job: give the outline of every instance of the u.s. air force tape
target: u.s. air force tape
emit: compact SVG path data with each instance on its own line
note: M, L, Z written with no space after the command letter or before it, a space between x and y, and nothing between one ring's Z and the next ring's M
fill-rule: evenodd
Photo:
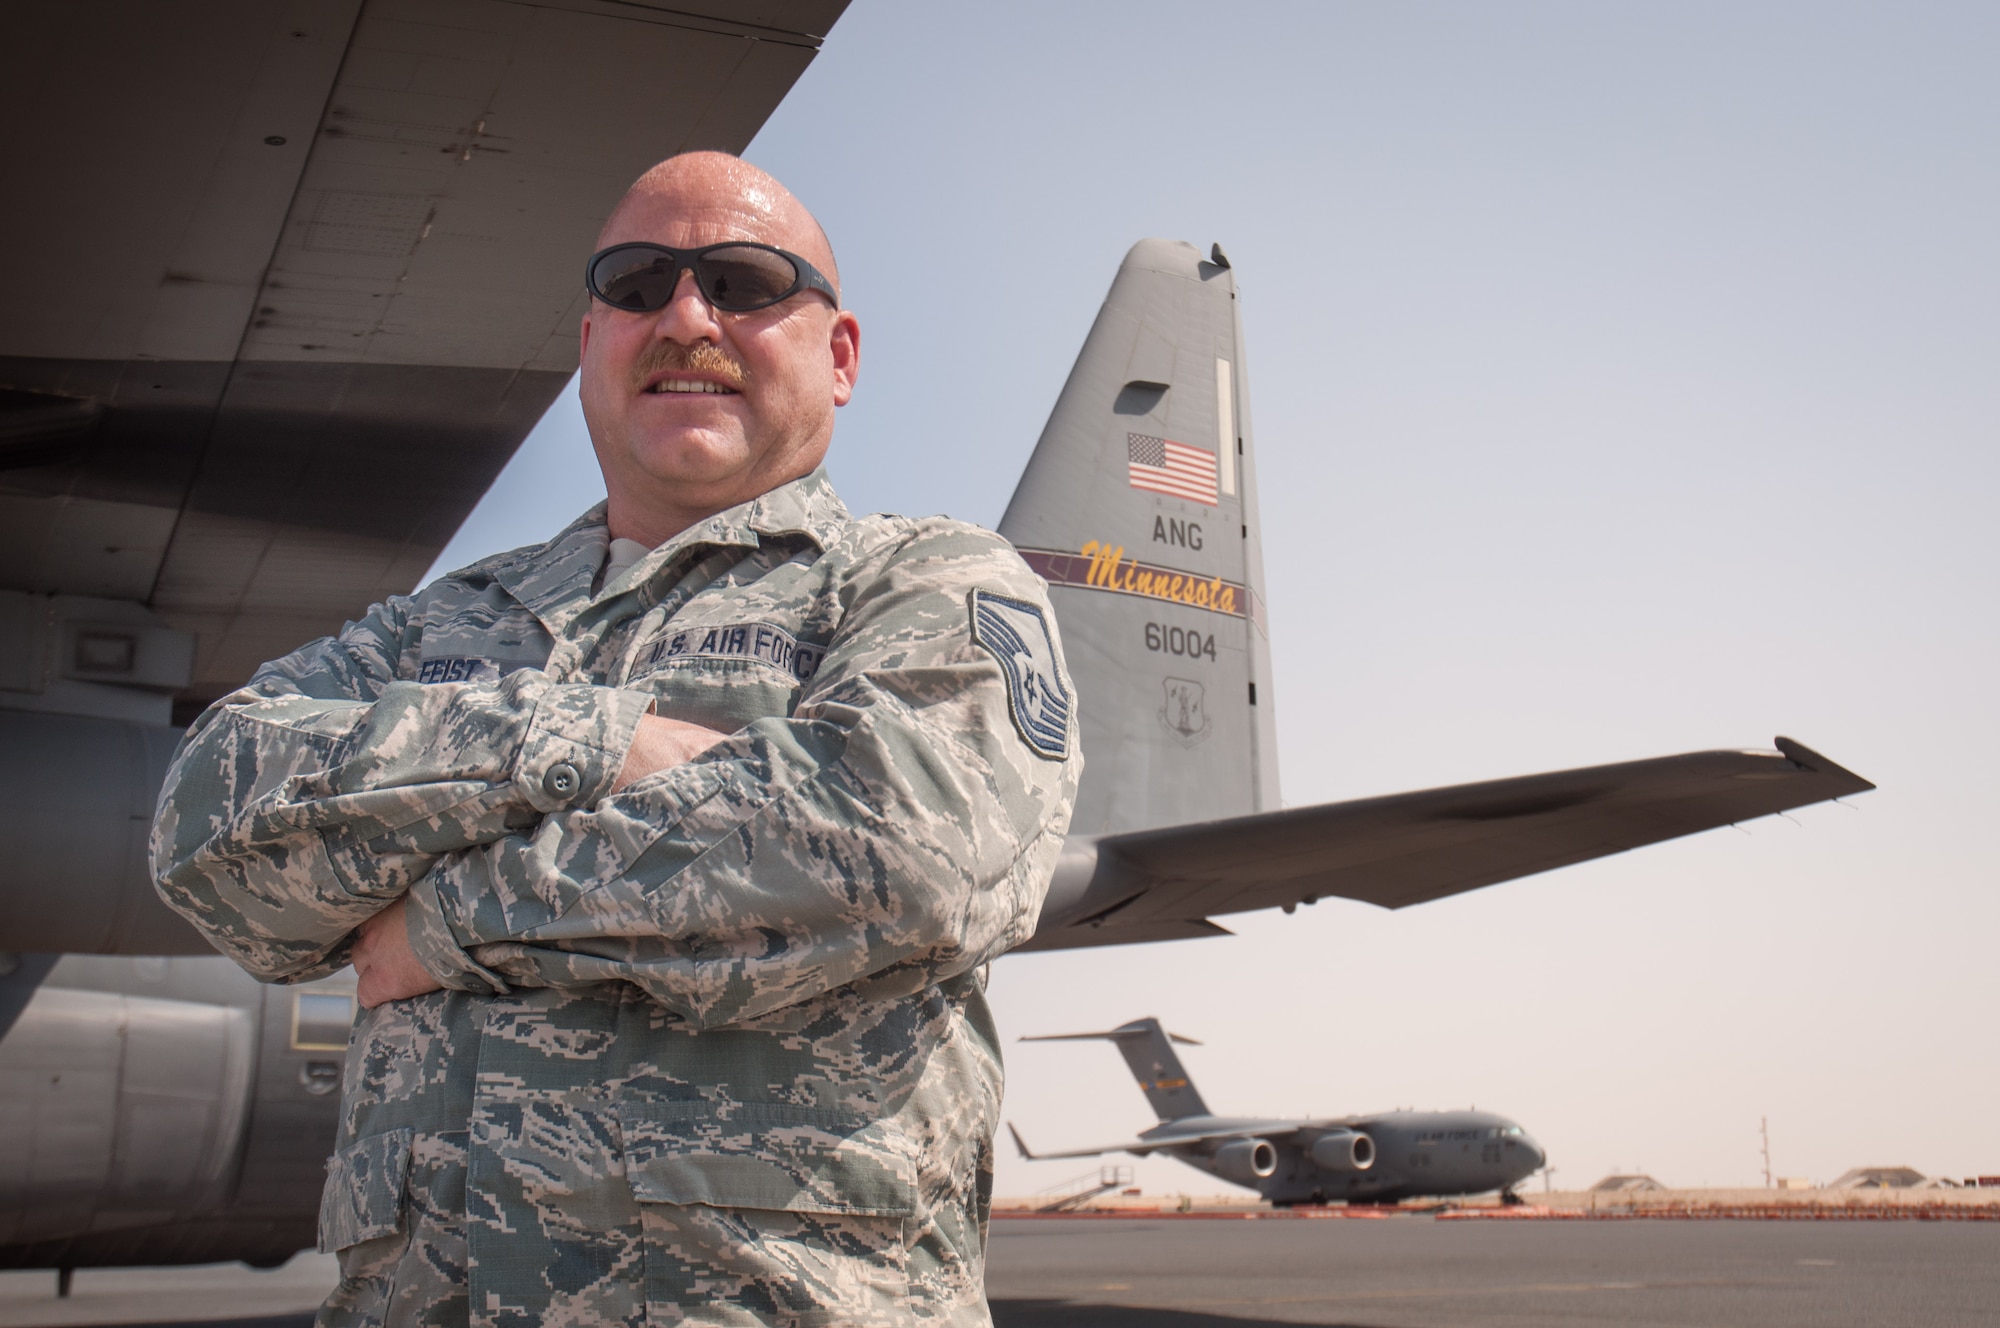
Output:
M769 664L804 681L813 678L826 654L826 646L798 640L786 630L767 623L744 623L668 629L641 649L634 668L649 672L653 667L678 659L754 660Z
M975 588L969 595L972 638L996 658L1008 685L1010 716L1021 737L1036 755L1051 760L1066 759L1071 697L1060 673L1055 646L1043 610L1038 606Z

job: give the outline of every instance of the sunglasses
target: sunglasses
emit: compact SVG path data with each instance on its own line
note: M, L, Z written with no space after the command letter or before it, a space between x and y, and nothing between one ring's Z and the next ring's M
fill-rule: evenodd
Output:
M591 256L586 264L586 286L593 297L616 308L637 312L655 313L671 302L683 270L692 271L699 294L714 310L726 312L747 312L775 305L806 289L821 292L838 308L839 296L825 276L800 256L768 245L746 242L730 242L689 249L674 249L644 241L614 245Z

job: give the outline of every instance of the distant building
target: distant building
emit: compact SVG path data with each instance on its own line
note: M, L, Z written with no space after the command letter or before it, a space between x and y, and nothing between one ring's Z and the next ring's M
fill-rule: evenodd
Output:
M1782 1191L1787 1190L1809 1190L1814 1188L1808 1179L1797 1177L1780 1177L1775 1179L1775 1188Z
M1613 1174L1605 1177L1589 1188L1591 1193L1631 1193L1666 1190L1665 1186L1650 1176L1639 1174Z
M1933 1184L1926 1176L1910 1167L1864 1167L1849 1170L1833 1182L1829 1188L1862 1190L1931 1188Z

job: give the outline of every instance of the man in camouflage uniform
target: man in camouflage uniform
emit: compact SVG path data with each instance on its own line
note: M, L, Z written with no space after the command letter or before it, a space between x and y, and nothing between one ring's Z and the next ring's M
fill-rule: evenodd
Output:
M721 312L683 266L654 313L594 302L583 326L582 396L610 497L548 543L476 562L269 666L193 725L166 780L152 844L162 894L240 964L267 981L301 981L355 963L361 1000L320 1229L344 1272L323 1325L984 1324L981 1277L1001 1074L981 966L1030 934L1066 828L1080 767L1070 698L1043 586L997 535L945 519L851 518L819 469L858 362L858 326L831 291L805 290L754 312ZM731 157L690 153L644 175L608 221L600 244L763 242L835 271L818 225L778 183Z

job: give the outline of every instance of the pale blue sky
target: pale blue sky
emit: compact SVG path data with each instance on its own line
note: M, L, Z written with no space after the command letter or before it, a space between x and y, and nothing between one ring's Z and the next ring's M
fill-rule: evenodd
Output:
M996 521L1126 247L1147 234L1225 245L1240 277L1260 462L1284 788L1291 804L1794 736L1879 782L1879 792L1394 914L1345 903L1235 921L1241 938L1003 960L992 994L1007 1036L1105 1027L1148 1013L1205 1042L1188 1063L1213 1107L1262 1113L1476 1105L1514 1115L1550 1148L1560 1186L1641 1167L1676 1185L1756 1183L1759 1115L1768 1115L1777 1172L1825 1179L1852 1165L1902 1163L1952 1175L1998 1171L2000 900L1989 808L1996 785L1996 432L2000 430L2000 9L1980 4L951 4L857 0L747 155L789 183L827 225L865 332L860 395L842 415L831 468L851 506ZM1151 1121L1112 1048L1091 1043L1011 1047L1007 1116L1050 1147L1124 1139ZM440 564L544 537L601 493L571 396L552 412ZM1000 1191L1025 1194L1085 1168L1004 1157ZM1214 1192L1198 1173L1164 1161L1140 1165L1149 1189Z

